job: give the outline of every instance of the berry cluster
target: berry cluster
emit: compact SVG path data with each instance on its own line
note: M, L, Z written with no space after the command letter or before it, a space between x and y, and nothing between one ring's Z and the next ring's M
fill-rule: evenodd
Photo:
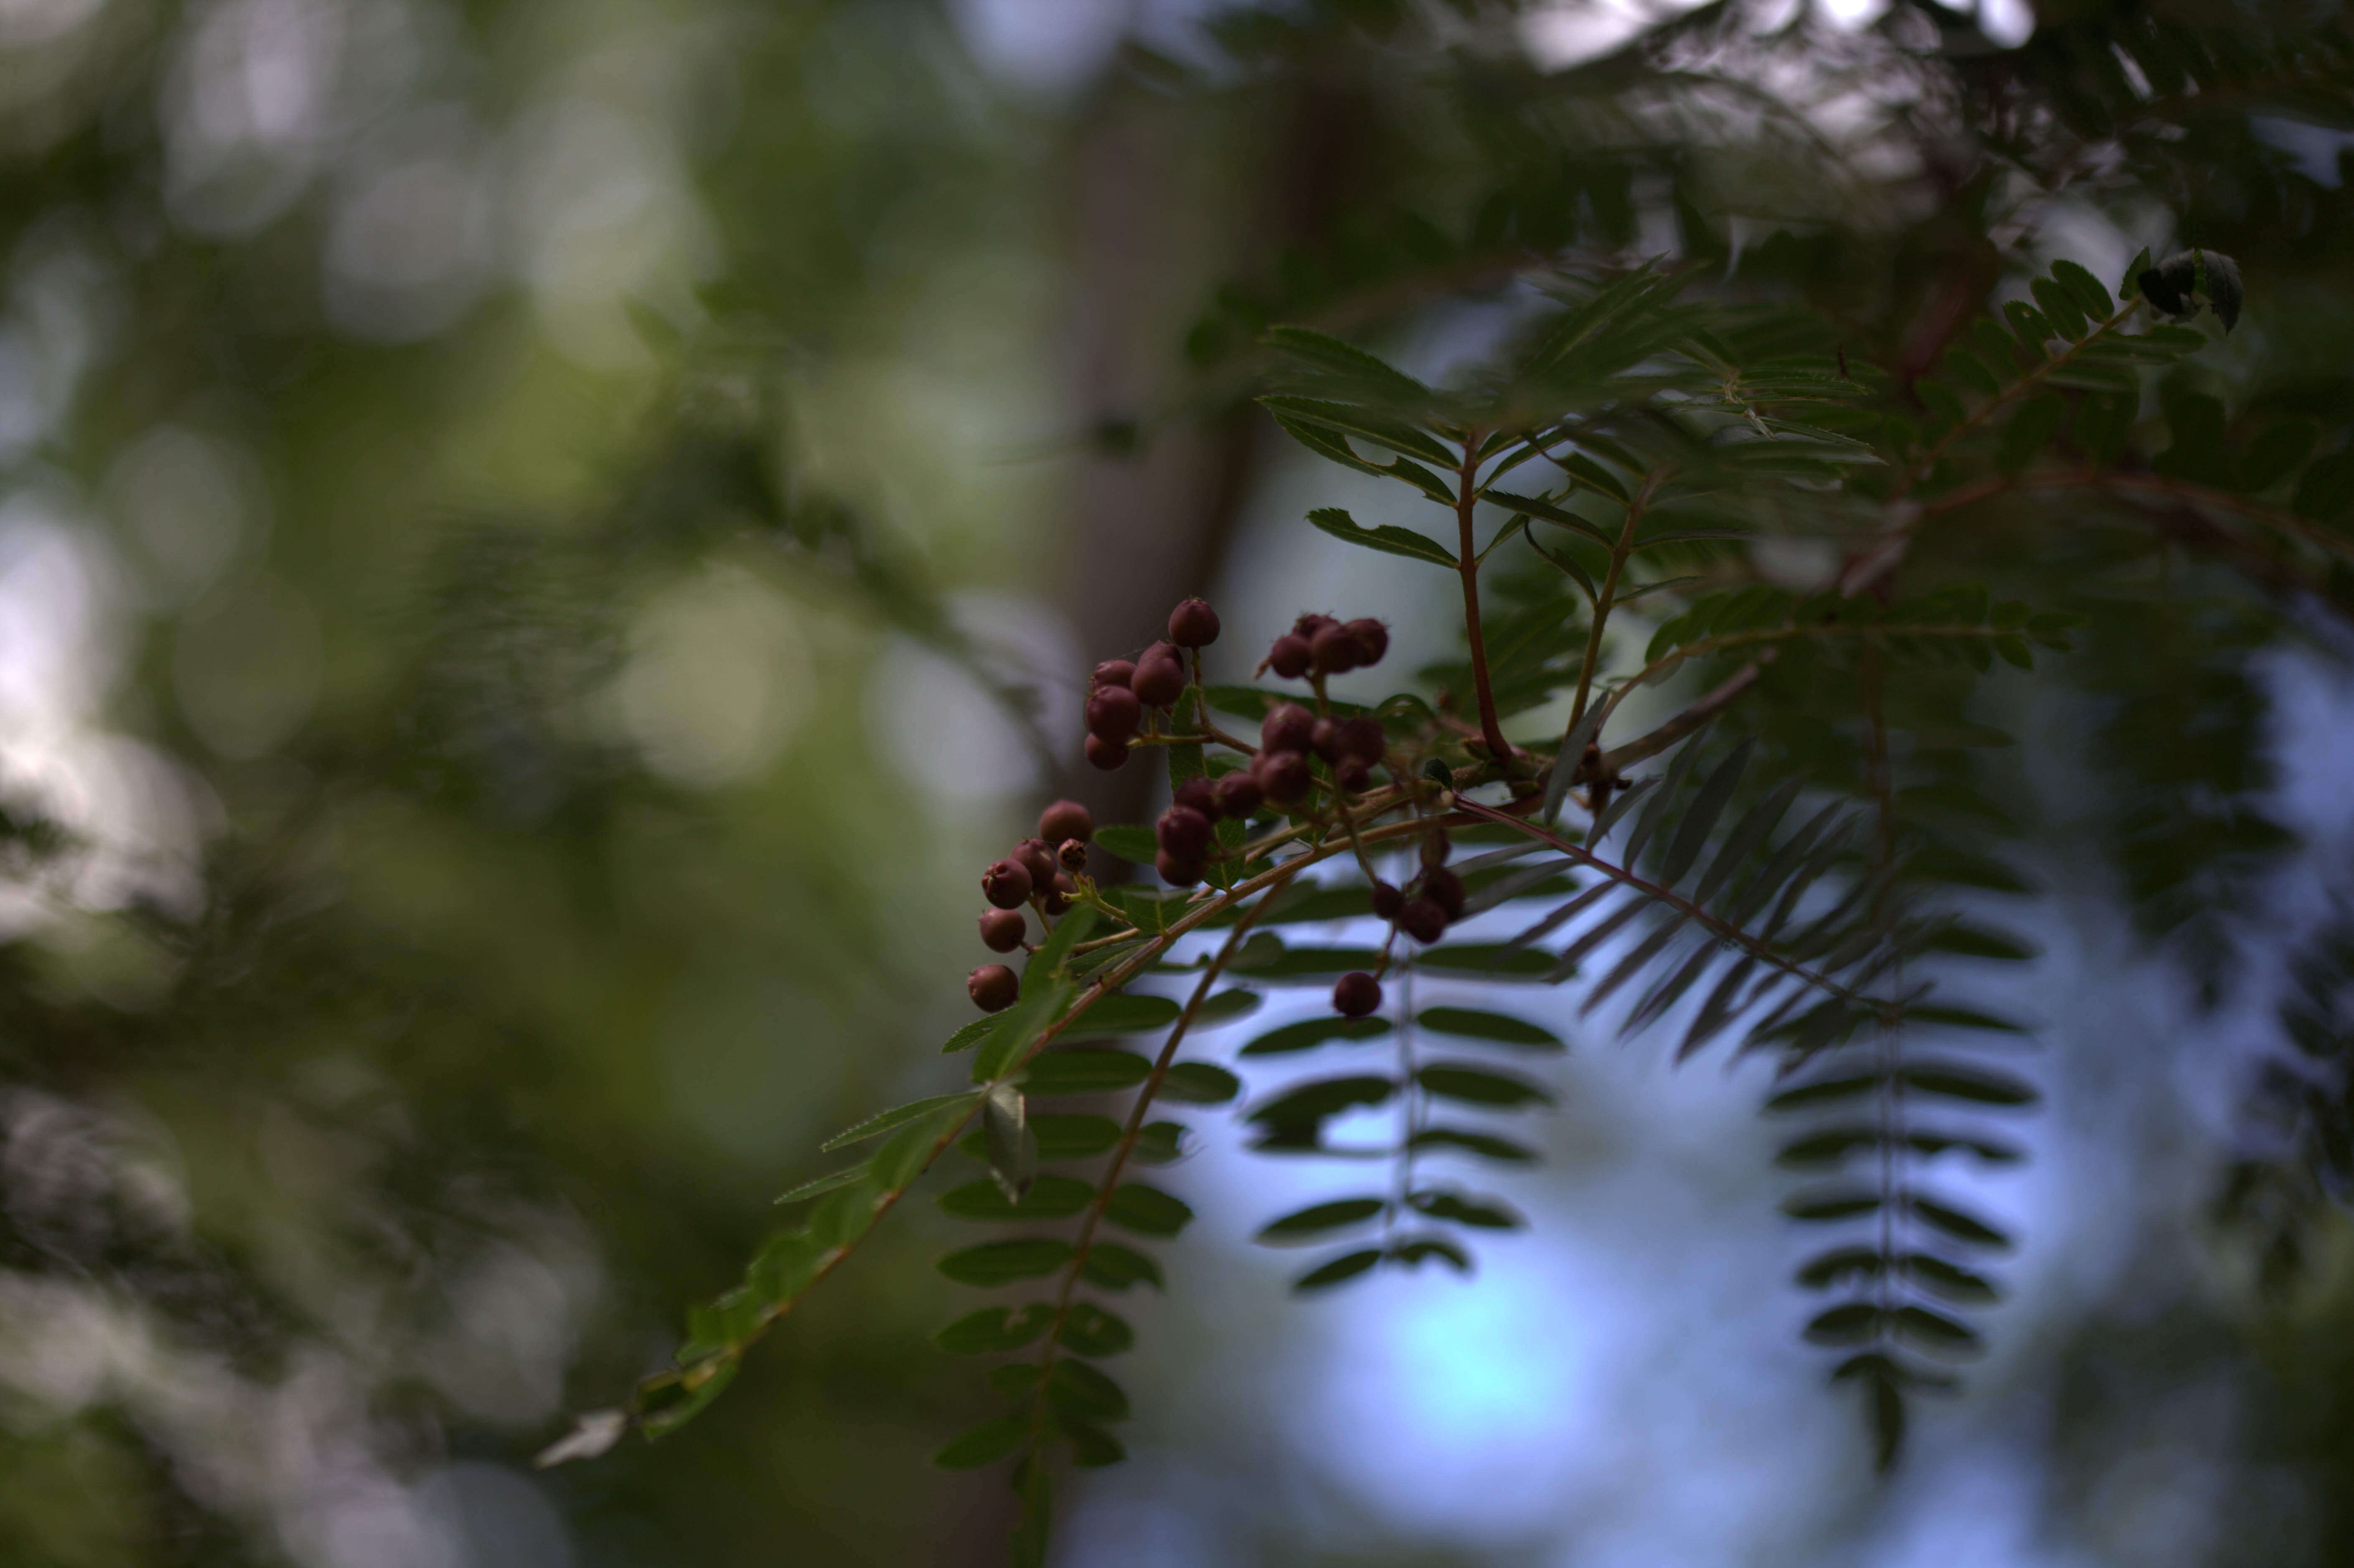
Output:
M1422 870L1410 893L1379 880L1372 885L1372 906L1376 916L1391 923L1394 934L1401 930L1419 945L1435 944L1464 910L1467 893L1461 878L1444 865L1451 848L1444 832L1432 832L1421 842ZM1382 1004L1383 991L1376 977L1357 970L1341 976L1331 993L1334 1010L1344 1016L1358 1017L1372 1013Z
M1028 930L1023 906L1034 906L1044 917L1054 918L1067 911L1079 890L1073 875L1085 866L1087 848L1095 830L1088 809L1073 800L1058 800L1042 811L1036 836L1020 842L1009 855L991 864L982 874L981 887L990 907L979 918L981 941L994 952L1012 953L1024 945ZM968 995L984 1012L996 1012L1013 1004L1019 998L1019 978L1007 965L991 963L974 969L968 977Z
M1214 643L1220 630L1219 618L1207 601L1192 598L1178 605L1168 620L1168 640L1151 644L1136 661L1107 660L1094 669L1086 707L1086 758L1096 768L1112 771L1124 764L1150 709L1164 713L1176 705L1188 683L1183 654Z
M1374 619L1361 619L1343 623L1329 616L1311 613L1299 617L1291 631L1277 638L1258 673L1270 671L1285 680L1333 675L1377 663L1387 652L1388 635L1386 625Z
M1163 882L1180 889L1198 885L1217 854L1216 825L1221 820L1247 821L1264 810L1296 811L1308 808L1320 783L1315 764L1320 761L1335 806L1368 789L1389 752L1383 724L1369 715L1339 717L1287 701L1264 715L1257 748L1214 727L1204 706L1193 743L1211 736L1249 758L1220 777L1193 777L1177 785L1172 803L1155 821L1155 868ZM1190 598L1172 610L1166 638L1133 660L1108 659L1094 669L1086 706L1086 756L1097 768L1117 769L1140 740L1158 743L1178 738L1175 710L1200 678L1199 652L1220 635L1220 619L1207 601ZM1059 800L1040 818L1039 832L985 870L981 888L991 907L980 917L982 940L994 951L1012 953L1026 942L1025 905L1052 920L1081 895L1076 880L1094 826L1084 807ZM1317 706L1325 707L1323 678L1377 663L1388 651L1388 630L1381 620L1308 614L1275 641L1259 670L1313 682ZM1385 885L1375 885L1375 908L1396 928L1423 942L1435 941L1462 905L1461 885L1433 860L1411 901ZM990 964L970 972L968 992L983 1011L998 1012L1019 999L1019 979L1004 965ZM1353 1016L1379 1005L1380 987L1373 976L1356 974L1335 989L1335 1006Z

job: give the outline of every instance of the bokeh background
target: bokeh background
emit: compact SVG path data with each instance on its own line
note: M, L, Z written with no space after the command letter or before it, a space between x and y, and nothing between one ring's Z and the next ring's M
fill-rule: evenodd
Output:
M1012 1502L999 1478L931 1471L926 1456L987 1407L978 1378L925 1341L957 1305L931 1268L946 1224L908 1212L774 1335L724 1401L673 1440L541 1474L530 1455L667 1357L684 1303L728 1285L826 1134L872 1107L954 1085L934 1048L965 1017L975 869L1055 793L1141 813L1146 771L1074 778L1079 681L1197 589L1225 612L1228 668L1302 609L1390 619L1401 669L1450 649L1414 568L1333 547L1299 520L1313 503L1407 523L1395 497L1285 449L1246 402L1257 324L1294 318L1366 336L1432 376L1470 360L1523 310L1541 259L1693 260L1725 290L1824 308L1857 353L1898 368L1941 321L2059 254L2114 280L2136 249L2199 242L2243 258L2252 305L2216 376L2353 410L2352 83L2327 69L2194 101L2103 41L2158 23L2278 38L2337 11L1836 0L1739 6L1600 0L1465 7L1397 0L0 0L0 1563L29 1568L717 1568L998 1562ZM2350 854L2348 638L2327 611L2285 622L2224 605L2210 648L2092 647L2066 691L2000 687L2031 747L2009 783L2041 892L2005 911L2045 956L1989 983L2042 1026L2034 1160L1982 1193L2028 1237L1970 1393L1926 1415L1905 1468L1876 1482L1856 1412L1803 1347L1758 1074L1616 1044L1575 1021L1543 1171L1511 1184L1536 1230L1489 1248L1480 1277L1400 1277L1300 1306L1249 1233L1328 1176L1247 1159L1218 1123L1173 1181L1205 1216L1171 1253L1172 1295L1140 1309L1130 1464L1071 1488L1056 1561L1066 1564L2178 1565L2354 1563L2354 1286L2337 1230L2314 1231L2305 1285L2274 1299L2211 1211L2221 1169L2253 1144L2245 1087L2272 1052L2282 941L2326 914ZM2273 827L2155 924L2101 846L2120 783L2076 737L2197 690L2175 794L2215 788Z

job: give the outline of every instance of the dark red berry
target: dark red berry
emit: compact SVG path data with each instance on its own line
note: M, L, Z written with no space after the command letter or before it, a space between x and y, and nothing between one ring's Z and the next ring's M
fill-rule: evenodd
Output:
M1394 920L1405 904L1404 894L1395 885L1377 882L1371 887L1371 901L1373 914L1384 920Z
M1180 859L1164 850L1156 853L1155 869L1164 882L1174 887L1189 887L1199 884L1203 877L1203 867L1200 862Z
M1364 618L1346 622L1344 629L1357 643L1360 666L1369 666L1380 662L1387 651L1389 638L1386 626L1378 620Z
M1178 784L1172 792L1173 803L1199 811L1205 818L1214 819L1219 813L1214 782L1205 776L1196 775Z
M1353 793L1363 790L1370 784L1370 768L1362 759L1352 757L1344 757L1332 765L1332 776L1335 786L1343 792Z
M1460 878L1451 871L1440 866L1428 871L1423 879L1422 888L1423 895L1437 904L1444 910L1450 921L1461 916L1466 897L1466 890Z
M1087 732L1109 745L1124 745L1135 736L1141 718L1142 705L1138 694L1127 688L1106 686L1097 688L1088 699L1085 709Z
M1087 866L1088 852L1087 842L1076 839L1068 839L1062 843L1057 853L1057 860L1064 870L1075 874L1083 872Z
M1017 909L1026 902L1033 891L1033 879L1028 870L1016 860L1005 859L993 863L984 872L982 888L989 903L1001 909Z
M1214 643L1220 632L1220 621L1214 610L1205 600L1194 598L1183 601L1172 610L1168 622L1169 640L1181 648L1198 649Z
M1023 841L1015 846L1010 857L1020 864L1029 873L1034 888L1042 888L1051 882L1060 870L1058 861L1043 840L1034 838Z
M1212 842L1211 822L1206 815L1187 806L1176 805L1162 812L1156 823L1156 840L1161 850L1182 861L1199 862L1206 857Z
M1129 686L1134 670L1134 663L1124 660L1109 660L1099 662L1094 669L1091 678L1091 689L1108 686L1125 687Z
M1018 909L991 909L981 914L979 923L981 938L986 947L996 952L1012 952L1021 946L1026 935L1026 920Z
M1266 751L1308 751L1311 745L1315 716L1307 708L1296 704L1286 703L1276 705L1266 716L1261 725L1262 748Z
M1124 765L1129 757L1129 747L1125 742L1108 742L1098 736L1090 733L1085 739L1084 748L1086 758L1093 767L1105 771L1116 770Z
M972 969L968 976L968 993L975 1004L986 1013L1001 1012L1013 1003L1019 997L1019 979L1011 969L1002 964L987 964Z
M1356 971L1344 974L1335 984L1332 993L1332 1005L1337 1013L1352 1018L1367 1016L1382 1005L1383 994L1379 982L1370 974Z
M1222 814L1238 820L1247 819L1257 810L1264 799L1264 791L1256 775L1246 769L1227 774L1218 780L1216 787L1217 804Z
M1052 846L1070 840L1087 841L1092 839L1094 829L1091 813L1082 803L1067 800L1060 800L1046 807L1039 818L1039 837Z
M1317 757L1330 764L1335 762L1340 755L1338 742L1340 731L1338 722L1329 717L1320 717L1314 721L1310 734L1310 748Z
M1369 764L1380 762L1386 751L1386 736L1380 721L1370 716L1361 715L1341 721L1336 727L1335 747L1341 755L1358 758Z
M1059 917L1068 911L1077 892L1076 884L1070 876L1058 872L1045 886L1041 903L1044 912L1050 917Z
M1451 853L1451 842L1444 831L1431 832L1422 840L1420 846L1420 858L1425 867L1434 867L1444 864Z
M1140 701L1151 707L1167 708L1174 705L1185 689L1186 678L1182 668L1175 659L1148 658L1139 662L1130 687Z
M1308 613L1298 618L1292 630L1292 634L1311 641L1318 632L1327 628L1341 624L1331 617L1317 613Z
M1291 806L1305 798L1312 785L1313 777L1305 755L1296 750L1283 749L1262 752L1254 766L1254 772L1266 800L1278 806Z
M1311 648L1307 639L1288 633L1276 639L1270 648L1267 663L1276 675L1287 679L1299 679L1309 673L1312 661Z
M1437 941L1444 933L1448 923L1447 912L1439 904L1426 897L1416 897L1406 902L1400 911L1397 921L1399 927L1419 943L1426 945Z
M1342 626L1332 624L1320 630L1310 641L1312 666L1317 673L1326 674L1344 673L1357 666L1361 659L1361 650L1356 641Z

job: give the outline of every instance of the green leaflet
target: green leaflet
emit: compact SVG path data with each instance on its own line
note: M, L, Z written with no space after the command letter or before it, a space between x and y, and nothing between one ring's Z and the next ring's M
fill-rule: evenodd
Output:
M1359 524L1343 509L1319 508L1308 513L1308 520L1320 531L1351 544L1450 568L1459 566L1454 555L1426 535L1388 524L1367 529Z

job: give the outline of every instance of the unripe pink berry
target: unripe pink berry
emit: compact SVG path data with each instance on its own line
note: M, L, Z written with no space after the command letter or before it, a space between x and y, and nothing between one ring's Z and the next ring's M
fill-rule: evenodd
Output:
M1016 845L1009 857L1020 864L1029 873L1034 889L1042 888L1051 882L1060 868L1057 860L1043 840L1034 838L1023 841Z
M1262 752L1253 767L1265 799L1279 806L1288 807L1304 799L1312 786L1313 777L1305 755L1298 751L1286 749Z
M1027 869L1016 860L1005 859L993 863L985 871L982 880L984 895L990 904L1001 909L1018 909L1027 901L1033 890L1033 880Z
M1129 686L1135 665L1130 662L1118 659L1101 662L1094 669L1091 678L1091 688L1108 686L1124 687Z
M1369 764L1379 763L1387 751L1386 735L1379 720L1367 715L1360 715L1340 721L1336 727L1334 745L1340 755L1356 758Z
M1341 975L1332 990L1332 1004L1336 1012L1350 1018L1363 1017L1376 1011L1382 1004L1383 993L1379 982L1369 973L1355 971Z
M1156 823L1156 838L1160 849L1181 861L1198 862L1205 859L1212 842L1211 822L1205 815L1189 807L1177 804L1161 813Z
M1311 746L1315 716L1305 707L1296 704L1279 704L1269 711L1261 724L1261 743L1264 751L1308 751Z
M1387 651L1389 639L1387 627L1382 621L1369 617L1348 621L1344 628L1359 647L1359 666L1369 666L1379 662Z
M1355 639L1341 625L1329 625L1318 631L1310 641L1312 667L1318 673L1335 674L1346 673L1359 665L1361 650Z
M1246 768L1227 774L1218 780L1216 788L1217 803L1222 814L1238 820L1246 820L1257 810L1264 799L1264 791L1257 777Z
M1174 804L1193 809L1207 818L1214 819L1218 814L1214 782L1205 776L1196 775L1179 783L1172 792Z
M1168 624L1169 641L1182 648L1198 649L1214 643L1220 633L1220 621L1214 610L1204 599L1194 598L1183 601L1172 610Z
M1108 742L1094 733L1085 737L1084 751L1086 758L1090 765L1103 771L1118 770L1129 759L1129 748L1126 742Z
M1203 880L1203 865L1197 861L1189 861L1179 858L1163 850L1156 853L1155 869L1162 880L1173 887L1191 887Z
M1450 921L1461 916L1466 899L1466 890L1460 878L1452 871L1441 867L1429 870L1423 878L1422 895L1438 905L1445 912Z
M1397 923L1402 929L1417 942L1426 945L1438 941L1448 925L1448 917L1444 908L1434 901L1424 896L1406 901L1400 912Z
M1138 699L1146 705L1158 708L1170 708L1179 700L1187 683L1183 668L1174 657L1148 657L1139 662L1131 681L1131 689Z
M1012 1005L1019 997L1019 979L1009 967L1000 964L988 964L974 969L968 976L968 993L974 1003L984 1012L998 1012Z
M1128 688L1106 686L1097 688L1086 704L1086 722L1088 732L1107 744L1125 746L1135 735L1141 718L1142 705L1138 694Z
M1306 675L1311 667L1312 654L1310 644L1306 638L1288 632L1273 641L1267 659L1268 667L1280 678L1298 679Z
M996 952L1012 952L1021 946L1026 935L1026 920L1018 909L992 909L980 916L979 927L981 939L986 947Z
M1042 811L1039 821L1039 837L1052 846L1070 840L1091 841L1094 830L1091 813L1084 804L1069 800L1060 800L1051 804Z

